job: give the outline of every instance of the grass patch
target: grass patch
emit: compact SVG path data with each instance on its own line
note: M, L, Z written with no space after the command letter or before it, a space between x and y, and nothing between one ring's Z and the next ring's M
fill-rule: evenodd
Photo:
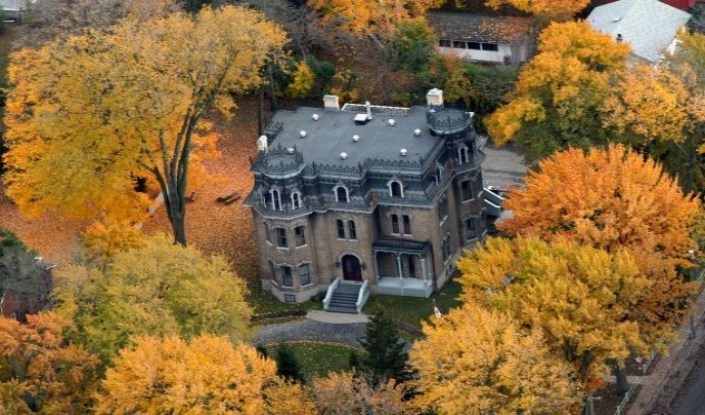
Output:
M307 310L318 310L322 309L322 301L320 301L314 296L314 300L308 301L301 303L284 303L280 301L270 293L264 291L259 287L254 288L250 286L250 291L247 297L247 301L254 310L255 314L269 313L302 309Z
M365 307L364 311L369 314L377 308L382 309L394 318L420 329L422 321L430 317L433 313L433 299L435 299L439 308L444 314L448 312L450 308L457 307L462 303L456 299L460 294L461 286L455 277L446 283L446 284L440 291L436 292L428 299L385 295L379 295L370 297ZM410 340L405 336L405 340Z
M340 372L349 370L350 354L353 352L361 354L362 352L352 347L337 344L318 342L300 341L302 342L288 342L277 344L266 345L265 348L269 356L273 358L276 354L276 350L279 345L286 345L291 348L294 355L298 361L306 381L310 383L313 378L326 376L329 372Z

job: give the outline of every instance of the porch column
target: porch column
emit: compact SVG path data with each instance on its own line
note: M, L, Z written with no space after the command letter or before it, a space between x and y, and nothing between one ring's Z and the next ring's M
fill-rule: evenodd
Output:
M420 254L419 258L422 270L422 274L424 282L428 281L427 280L427 274L426 261L425 256L421 255Z
M403 277L402 265L401 258L401 254L395 254L397 263L397 265L398 276L401 280Z
M378 251L373 251L373 259L375 274L377 282L379 282L380 278L380 274L378 260L377 255L378 257Z

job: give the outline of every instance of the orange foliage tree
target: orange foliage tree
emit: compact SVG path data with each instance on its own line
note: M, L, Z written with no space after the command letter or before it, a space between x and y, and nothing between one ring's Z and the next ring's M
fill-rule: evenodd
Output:
M485 4L493 9L498 10L507 5L523 12L535 15L543 20L567 20L577 13L584 9L590 2L589 0L486 0ZM460 7L464 7L471 0L456 0L456 4Z
M380 415L401 415L409 413L408 405L404 400L404 391L402 387L395 384L393 380L382 382L377 386L373 386L363 377L350 372L344 373L330 373L327 377L315 379L312 388L312 392L318 413L328 415L365 415L369 414Z
M407 19L422 16L430 9L441 6L444 2L443 0L391 0L387 1L369 0L352 1L348 0L308 0L308 5L320 13L323 22L339 22L346 31L358 35L367 36L371 35L386 39L391 38L398 23Z
M276 363L260 356L253 347L242 344L233 345L225 338L204 335L195 338L188 342L177 337L169 337L162 339L143 337L137 339L133 348L124 349L116 359L114 367L109 369L96 397L95 413L113 415L182 413L224 415L256 415L275 414L314 415L313 406L298 386L287 384L276 376ZM286 403L280 389L289 395Z
M34 413L49 414L73 414L88 413L91 403L91 394L95 388L97 359L79 347L66 344L61 332L67 325L67 321L52 313L27 316L28 324L23 325L12 319L0 317L0 413L17 415Z
M468 257L461 260L458 266L462 273L461 282L463 290L461 298L487 308L507 313L522 327L542 330L548 345L555 354L574 366L587 393L602 385L602 379L609 373L608 360L623 363L632 351L645 353L646 349L639 323L628 318L646 295L652 282L641 273L633 256L626 249L612 254L603 250L570 242L546 242L539 239L519 237L515 239L490 239Z
M286 39L280 27L266 21L260 13L239 7L228 6L217 9L205 8L195 16L179 13L143 22L127 19L105 32L93 31L86 34L52 42L40 49L23 49L12 56L9 75L14 88L8 97L6 118L8 152L5 156L7 192L25 214L39 214L51 209L67 215L90 217L106 214L131 219L144 214L145 199L134 192L135 177L152 177L162 192L176 242L185 244L186 193L195 173L202 171L201 160L215 155L215 136L201 117L214 108L227 115L235 108L234 93L247 91L261 84L259 69L270 56L280 50Z
M685 282L676 272L678 266L689 266L690 251L697 248L689 235L690 227L699 210L699 202L694 198L683 194L674 179L665 174L659 164L620 145L614 145L605 150L593 149L587 154L581 150L573 149L559 153L539 164L539 172L530 172L526 180L526 188L511 191L503 207L513 212L513 217L501 223L499 229L510 234L537 236L550 241L569 240L613 253L625 248L634 256L640 269L652 282L647 295L632 312L632 318L643 323L645 329L650 329L651 345L654 338L670 333L673 325L682 319L693 285Z
M421 411L431 409L433 413L441 415L463 415L473 413L490 413L500 415L521 414L565 414L576 413L579 406L581 393L574 371L569 364L551 352L538 328L523 334L516 322L506 315L484 309L469 303L440 318L434 319L424 326L425 338L414 343L410 353L412 366L418 373L418 378L412 382L417 394L413 404Z
M586 22L567 22L563 23L553 23L540 33L538 53L522 70L513 91L508 96L509 102L484 119L489 133L496 145L502 145L510 141L514 141L527 147L527 159L531 162L547 157L556 151L570 147L588 148L593 145L606 143L605 129L597 113L612 90L611 82L625 64L625 59L629 52L628 44L614 42L609 35L598 33Z

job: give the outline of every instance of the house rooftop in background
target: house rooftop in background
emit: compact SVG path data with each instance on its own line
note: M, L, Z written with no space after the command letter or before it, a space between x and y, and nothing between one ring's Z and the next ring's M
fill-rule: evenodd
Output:
M455 12L430 12L427 17L430 24L439 39L441 52L447 54L453 54L474 61L496 63L517 63L526 61L533 52L535 40L528 18L518 17L497 17Z
M619 38L631 44L633 56L653 64L662 58L663 53L674 48L676 35L686 24L690 18L690 14L657 0L621 0L597 7L588 16L587 21L597 30L603 33L611 35L615 40Z

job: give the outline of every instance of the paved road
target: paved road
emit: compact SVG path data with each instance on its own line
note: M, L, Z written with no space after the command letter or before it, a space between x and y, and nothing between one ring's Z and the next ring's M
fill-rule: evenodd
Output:
M264 326L258 329L254 337L253 342L257 345L301 340L310 341L318 341L339 343L359 348L361 346L358 339L365 334L366 323L341 324L327 323L306 319Z
M693 357L693 370L675 399L673 404L674 408L669 415L705 415L705 345L701 345L698 351Z

